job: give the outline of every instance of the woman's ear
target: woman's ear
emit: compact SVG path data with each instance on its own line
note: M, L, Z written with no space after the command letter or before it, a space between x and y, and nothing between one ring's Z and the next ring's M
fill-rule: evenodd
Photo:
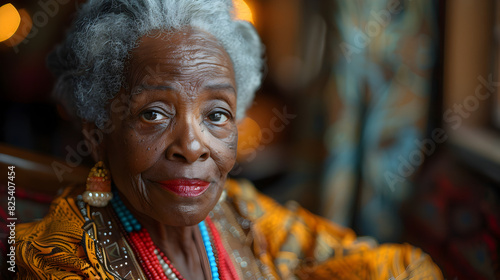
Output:
M84 138L88 145L91 150L91 155L94 161L96 162L100 160L103 160L105 151L104 138L104 133L96 126L94 122L89 122L84 120L82 123L82 131Z

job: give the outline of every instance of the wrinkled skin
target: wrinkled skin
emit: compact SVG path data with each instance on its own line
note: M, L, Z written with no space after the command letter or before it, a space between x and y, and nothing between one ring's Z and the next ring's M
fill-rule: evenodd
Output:
M213 36L200 30L185 29L174 33L157 32L141 38L138 47L132 51L125 75L126 85L110 104L110 120L112 125L109 133L105 134L103 142L95 148L94 157L105 161L111 173L113 181L120 193L121 198L135 216L150 233L156 245L172 258L185 278L203 279L200 263L202 259L193 241L193 235L197 230L196 224L203 220L219 199L228 173L234 165L236 158L237 128L235 117L236 111L236 85L232 63L228 55ZM210 182L209 188L199 196L193 197L180 196L161 187L158 182L179 178L199 179ZM94 125L86 123L83 128L89 130Z

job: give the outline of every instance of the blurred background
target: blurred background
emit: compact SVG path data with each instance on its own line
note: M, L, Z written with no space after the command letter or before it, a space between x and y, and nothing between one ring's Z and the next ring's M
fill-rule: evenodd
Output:
M360 235L371 235L381 242L407 242L420 247L432 256L448 279L500 279L500 112L499 73L500 2L491 0L323 0L238 0L236 17L252 21L266 46L265 80L246 119L241 122L237 164L231 173L233 177L249 179L262 191L282 203L293 199L313 212L355 230ZM5 171L7 165L16 165L16 211L21 222L43 217L52 198L60 186L85 177L92 162L89 158L77 156L81 137L78 125L50 97L53 78L44 65L46 55L62 37L81 1L66 0L0 1L0 162ZM0 182L2 205L6 205L6 180ZM6 222L4 208L0 218Z

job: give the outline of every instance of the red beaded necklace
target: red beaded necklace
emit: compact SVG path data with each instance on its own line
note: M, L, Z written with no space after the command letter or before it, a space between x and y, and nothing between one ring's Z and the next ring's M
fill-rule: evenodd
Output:
M238 275L234 266L231 261L227 252L224 248L220 237L216 228L214 224L208 216L206 222L213 239L215 246L215 250L217 254L219 261L219 269L220 279L235 280L239 279Z
M155 251L160 252L159 248L154 244L149 234L145 228L143 228L139 231L134 231L129 233L129 237L131 245L133 249L137 254L139 258L139 263L144 272L149 279L155 279L168 280L167 276L165 275L164 270L159 261L156 255ZM184 279L176 269L172 266L170 261L167 259L166 263L168 264L172 271L178 279ZM166 260L166 256L162 253L165 258Z
M111 202L116 216L120 222L120 226L125 233L125 237L133 250L136 253L139 264L146 275L147 279L176 280L184 280L180 273L162 251L156 246L147 230L141 226L130 211L128 210L119 197L116 191ZM223 245L216 227L208 216L204 222L198 224L200 231L210 264L212 277L216 279L231 280L238 280L238 275Z
M128 234L128 241L134 251L137 254L140 266L148 279L159 279L164 280L175 279L174 277L180 280L184 279L180 273L166 256L153 242L148 232L144 227L140 231L133 231ZM235 268L232 263L227 252L224 248L219 234L214 224L208 216L205 221L207 223L210 235L212 237L214 246L214 252L218 263L220 279L225 280L238 280L239 278ZM161 258L171 271L171 277L167 277L164 265L163 267L157 255Z

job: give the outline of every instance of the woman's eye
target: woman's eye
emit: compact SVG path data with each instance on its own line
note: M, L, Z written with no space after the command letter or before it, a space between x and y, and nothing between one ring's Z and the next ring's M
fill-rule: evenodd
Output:
M217 124L221 124L225 123L228 119L228 118L225 113L220 112L216 112L209 115L208 118L211 122Z
M165 115L156 111L146 111L142 113L141 116L144 120L149 122L153 122L165 119L168 117Z

